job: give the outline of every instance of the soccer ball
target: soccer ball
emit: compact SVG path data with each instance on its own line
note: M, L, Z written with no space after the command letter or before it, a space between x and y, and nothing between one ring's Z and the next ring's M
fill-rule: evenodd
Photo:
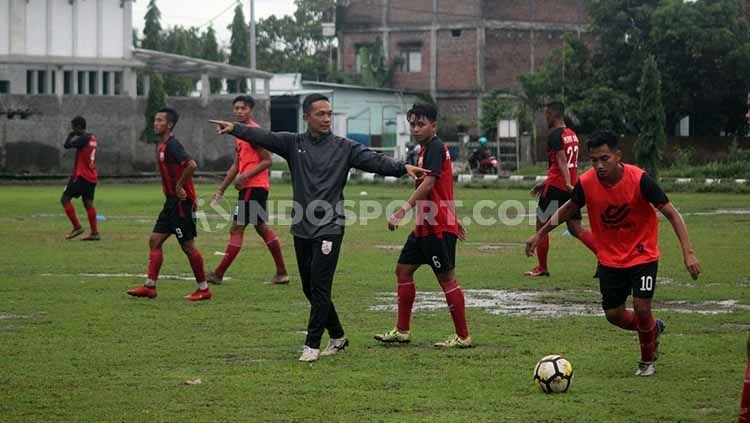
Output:
M539 360L534 369L534 380L543 392L548 393L562 393L568 390L572 381L573 371L571 363L560 355L548 355Z

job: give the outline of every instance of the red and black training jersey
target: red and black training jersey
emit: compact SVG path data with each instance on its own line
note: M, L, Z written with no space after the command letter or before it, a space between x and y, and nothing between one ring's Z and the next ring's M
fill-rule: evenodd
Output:
M98 183L98 176L95 164L95 159L97 144L97 138L92 134L85 134L75 137L74 134L70 134L67 139L64 146L66 148L76 148L75 165L71 178L74 182L80 177L93 184Z
M418 166L430 171L429 175L437 178L436 183L426 200L417 203L417 219L414 233L415 237L425 237L433 233L441 238L444 231L458 236L458 229L454 201L453 184L452 163L449 151L439 138L435 137L420 151L418 158ZM423 177L416 182L416 187L420 186L423 181Z
M556 155L558 151L562 150L565 154L567 165L567 169L570 174L571 185L575 185L578 180L578 175L577 171L578 167L579 141L577 136L574 131L566 127L561 128L554 128L548 136L547 151L549 165L549 169L547 179L545 183L548 186L553 186L567 192L567 190L562 172L558 165Z
M605 266L616 268L626 268L655 261L659 259L658 238L658 221L654 208L660 208L667 204L669 200L663 190L641 169L635 166L625 164L623 178L611 188L601 183L594 168L582 175L572 194L572 200L580 207L587 206L589 221L596 243L598 261Z
M156 150L157 160L162 181L163 191L167 198L176 197L175 187L177 182L181 177L188 163L191 159L179 141L173 135L165 142L158 145ZM184 186L188 200L195 204L196 198L192 177L189 177Z

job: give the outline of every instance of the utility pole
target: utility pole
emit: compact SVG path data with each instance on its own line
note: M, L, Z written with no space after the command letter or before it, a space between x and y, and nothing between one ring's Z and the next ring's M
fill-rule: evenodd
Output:
M250 20L249 27L250 61L250 67L252 70L256 70L256 33L255 14L255 10L254 6L255 0L249 0L250 4ZM253 76L251 79L251 94L254 95L256 94L256 80Z
M254 6L255 0L250 0L250 20L249 27L250 61L250 65L251 69L256 70L256 31L255 14L255 10Z

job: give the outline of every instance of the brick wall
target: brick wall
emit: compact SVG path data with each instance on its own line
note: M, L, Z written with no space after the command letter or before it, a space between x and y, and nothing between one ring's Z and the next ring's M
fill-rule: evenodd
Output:
M390 8L388 12L388 23L391 25L423 25L430 24L433 19L433 0L390 0Z
M477 57L476 52L477 30L462 30L458 31L446 30L440 30L438 34L437 82L438 91L473 90L478 89L477 74Z
M531 8L532 5L530 0L515 0L493 1L484 1L484 7L483 14L486 19L518 21L529 21L532 19Z
M576 0L534 0L534 20L545 22L566 23L582 23L584 19L584 10L582 1Z
M481 4L480 0L463 0L459 1L455 0L438 0L438 20L441 22L453 22L476 21L481 18Z
M341 49L343 56L343 70L345 73L352 74L356 73L356 55L358 47L365 44L373 44L377 41L380 34L378 33L344 33L341 39L342 44Z
M478 102L477 97L461 98L442 97L438 99L440 115L444 117L453 116L459 116L465 119L472 120L478 120L477 109Z
M530 71L531 67L530 32L515 30L486 30L485 62L486 74L486 86L488 90L499 89L510 89L517 86L517 76Z
M339 8L339 18L344 25L344 28L351 27L376 27L382 24L382 18L385 0L349 0L349 6Z
M389 40L391 57L398 56L401 46L405 43L422 43L422 61L421 72L403 72L397 69L394 75L393 84L394 88L428 92L430 91L430 67L431 37L430 32L395 32L390 34Z

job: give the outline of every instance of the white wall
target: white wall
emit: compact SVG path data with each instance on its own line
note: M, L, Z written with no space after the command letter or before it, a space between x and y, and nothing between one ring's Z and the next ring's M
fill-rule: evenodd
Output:
M73 6L67 1L50 0L52 10L49 28L51 32L49 54L56 56L72 56L73 52Z
M10 25L10 0L0 0L0 55L6 55L10 54L10 32L11 28Z
M96 57L98 52L97 33L97 0L77 0L78 19L77 54L78 57Z
M124 9L120 7L120 1L105 0L100 3L103 7L102 14L103 21L102 42L103 42L102 55L109 58L119 58L124 57L123 50L124 43L123 18L123 13Z
M47 25L47 0L28 0L26 11L26 29L25 34L26 54L31 55L46 55L47 49L47 35L46 31Z

